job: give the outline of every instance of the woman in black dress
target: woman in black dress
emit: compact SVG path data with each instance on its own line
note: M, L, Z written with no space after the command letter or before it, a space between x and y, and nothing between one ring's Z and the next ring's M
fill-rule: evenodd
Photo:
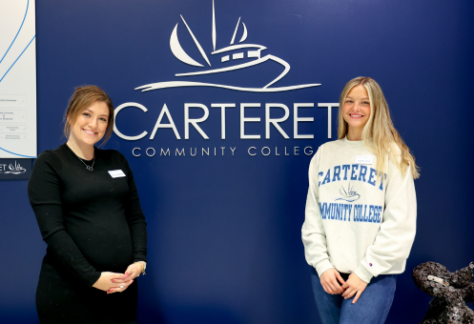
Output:
M64 130L68 141L56 149L43 152L36 160L28 186L29 199L34 211L44 240L47 244L47 253L43 261L36 296L36 306L41 323L136 323L137 289L135 278L145 271L146 263L146 225L132 172L124 156L115 150L99 150L93 145L103 139L103 144L111 135L114 123L113 104L107 94L96 86L77 87L67 107Z

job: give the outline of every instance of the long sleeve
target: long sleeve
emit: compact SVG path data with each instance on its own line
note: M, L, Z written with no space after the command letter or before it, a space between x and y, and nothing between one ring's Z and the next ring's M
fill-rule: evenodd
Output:
M302 227L302 240L304 245L305 257L308 264L314 267L318 273L320 275L329 269L334 268L330 261L327 247L326 236L322 222L319 204L319 182L318 165L322 148L319 148L315 156L310 163L309 172L309 186L305 211L305 220Z
M389 160L389 175L385 195L385 205L382 224L373 244L368 247L364 257L361 261L355 272L361 279L367 282L374 276L391 271L395 267L403 266L403 269L396 269L399 273L404 271L405 262L409 255L415 237L416 229L416 196L413 177L409 167L406 168L406 172L404 176L395 164Z
M28 193L31 205L35 213L36 217L43 239L48 244L48 253L52 253L55 258L73 275L90 287L100 278L100 273L86 260L73 240L66 231L63 221L63 214L61 196L61 162L54 152L46 151L39 156L35 163L28 185Z
M130 168L126 159L122 156L124 162L128 170L128 184L129 188L128 199L126 203L126 218L131 232L133 251L133 262L140 261L147 261L146 257L147 251L147 235L145 217L142 210L139 199L138 192L134 179L132 170Z

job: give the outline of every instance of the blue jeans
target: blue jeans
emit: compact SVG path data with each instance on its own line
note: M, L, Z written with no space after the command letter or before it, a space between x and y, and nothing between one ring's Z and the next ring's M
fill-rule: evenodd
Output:
M332 295L325 292L320 282L320 280L314 268L313 267L311 272L313 290L318 310L323 324L383 324L385 321L393 301L396 285L396 275L381 275L373 278L356 303L352 304L353 298L345 299L340 295ZM341 274L344 280L348 278L348 274Z

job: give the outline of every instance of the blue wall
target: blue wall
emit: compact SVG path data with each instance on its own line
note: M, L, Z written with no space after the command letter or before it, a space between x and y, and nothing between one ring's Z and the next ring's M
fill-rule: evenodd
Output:
M317 108L317 103L337 102L341 89L348 80L359 75L371 76L381 84L390 106L395 125L416 157L423 176L416 182L418 205L418 234L405 273L399 276L395 300L387 323L418 323L424 315L430 298L414 286L410 271L421 262L438 261L454 271L474 260L471 241L474 222L471 205L474 174L471 167L473 111L471 93L474 83L473 2L440 0L336 0L332 1L282 0L216 0L217 49L229 45L238 17L242 18L248 29L247 43L261 44L269 48L263 53L277 56L291 65L291 71L274 86L321 83L319 87L276 93L253 93L211 88L180 88L141 92L133 89L149 83L179 80L173 74L199 70L177 60L169 49L170 34L177 22L180 42L191 57L205 64L179 17L181 13L207 53L211 52L211 0L136 1L116 0L52 1L37 1L38 151L55 148L65 141L61 134L62 114L74 87L83 84L97 84L108 91L116 106L128 102L140 103L148 109L147 114L130 107L119 114L116 126L124 133L135 136L146 129L148 136L138 141L126 141L115 135L105 147L120 150L127 157L134 171L148 225L149 241L149 262L147 276L139 280L140 290L139 317L142 323L230 323L319 323L310 285L310 270L305 262L300 238L307 188L307 169L311 158L301 152L306 145L315 148L327 141L327 108ZM0 323L35 323L34 295L41 262L45 250L26 192L26 181L2 181L0 185L0 247L2 287L0 291ZM281 72L281 65L269 62L251 73L219 74L211 82L248 86L263 85ZM291 138L286 140L272 127L270 139L265 139L264 103L282 103L290 108L291 115L281 126ZM188 139L184 139L184 103L200 103L210 108L209 118L200 125L210 139L206 140L193 128ZM261 122L246 124L246 134L262 134L261 140L240 139L239 108L240 103L261 103L261 108L246 109L246 116L263 118ZM300 124L300 134L314 134L314 139L293 139L293 103L314 103L315 107L301 109L301 116L314 117L314 122ZM165 102L182 138L177 141L171 129L160 129L152 141L149 135ZM211 108L211 103L236 103L236 108L227 110L226 139L221 139L220 109ZM225 156L188 156L189 148L225 148ZM185 148L186 156L159 157L160 148ZM249 146L272 148L272 155L248 156ZM275 156L273 148L292 150L300 146L300 155ZM143 153L148 146L159 152L150 158ZM333 109L332 138L336 138L336 113ZM199 118L203 111L193 107L190 117ZM133 157L131 150L140 146L142 157ZM272 117L283 116L282 110L274 108ZM220 57L211 57L211 64L218 67ZM237 147L233 157L229 147Z

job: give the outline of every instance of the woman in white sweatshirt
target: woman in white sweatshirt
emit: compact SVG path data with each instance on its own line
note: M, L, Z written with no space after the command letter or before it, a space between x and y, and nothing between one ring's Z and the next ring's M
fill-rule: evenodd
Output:
M372 78L358 77L348 82L340 95L338 140L326 143L319 148L309 167L309 187L306 205L305 220L301 231L307 263L312 266L312 277L313 289L319 313L324 324L375 323L384 323L392 303L395 290L396 275L404 272L407 259L414 240L416 229L416 197L413 179L420 177L414 158L393 125L385 98L380 87Z

